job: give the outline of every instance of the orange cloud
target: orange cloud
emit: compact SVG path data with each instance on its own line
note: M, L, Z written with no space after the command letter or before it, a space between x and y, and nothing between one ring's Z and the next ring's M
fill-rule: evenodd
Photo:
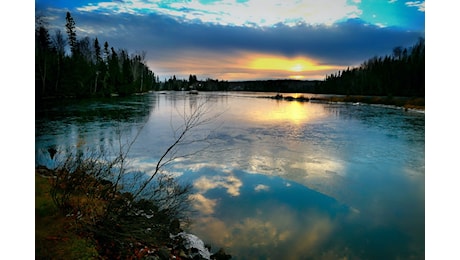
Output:
M175 75L179 78L187 78L191 74L196 75L201 79L209 78L232 81L247 80L280 79L321 80L327 75L344 69L344 67L332 64L324 64L322 61L303 56L292 57L256 52L243 52L219 53L197 50L192 51L178 52L174 56L168 57L163 57L159 59L153 58L152 64L148 64L157 74L170 76Z
M305 57L288 58L283 56L263 55L253 57L249 65L249 68L259 70L277 70L293 72L300 73L298 72L302 72L328 70L333 68L333 66L327 65L321 65L318 61Z

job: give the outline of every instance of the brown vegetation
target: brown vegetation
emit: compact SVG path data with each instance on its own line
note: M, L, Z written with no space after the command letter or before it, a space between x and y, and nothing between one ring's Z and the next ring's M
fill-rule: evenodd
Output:
M89 174L76 175L69 178L61 178L70 173L50 170L43 167L37 167L35 177L36 196L35 203L35 234L35 248L36 259L151 259L173 259L193 259L202 259L194 253L192 248L186 248L181 238L169 236L181 232L179 220L163 212L150 201L146 200L131 201L132 195L128 193L111 193L106 191L110 185L105 181L98 180ZM222 249L212 256L211 259L231 259ZM67 196L64 203L57 206L55 196L61 197L65 189ZM117 204L117 207L111 206L112 212L106 213L110 203ZM128 201L131 206L129 211L126 206ZM69 191L70 186L74 192Z

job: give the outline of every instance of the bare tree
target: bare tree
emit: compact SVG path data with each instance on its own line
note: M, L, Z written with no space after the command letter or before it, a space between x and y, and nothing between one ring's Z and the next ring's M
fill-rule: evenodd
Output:
M144 76L145 64L146 51L139 51L132 55L131 56L131 68L133 76L133 79L136 80L140 77L140 87L139 92L143 92L143 80Z
M54 36L53 34L52 40L53 48L55 48L56 52L56 63L57 61L56 70L56 80L54 89L56 93L59 85L59 84L61 72L62 61L64 57L65 53L65 49L66 43L65 39L61 31L60 30L56 30Z
M210 146L209 138L210 132L203 136L197 137L192 137L191 135L193 131L202 126L206 125L216 119L220 115L219 113L209 116L211 111L211 105L209 107L210 99L207 97L202 100L192 97L196 103L190 106L188 110L184 102L183 111L176 110L182 121L182 124L178 127L174 127L171 120L171 127L174 140L161 156L156 165L154 173L146 180L142 184L133 195L136 198L141 195L156 176L170 163L180 158L184 158L192 156L206 149ZM179 153L184 146L193 144L199 142L206 145L205 146L191 152Z

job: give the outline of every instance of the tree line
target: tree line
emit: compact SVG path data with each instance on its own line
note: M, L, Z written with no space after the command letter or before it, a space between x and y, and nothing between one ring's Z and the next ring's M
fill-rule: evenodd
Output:
M174 75L168 79L165 79L164 83L160 82L158 89L154 90L172 90L176 91L185 90L189 90L194 89L200 91L225 91L229 90L230 83L228 81L208 78L205 80L198 80L196 75L189 74L189 80L183 79L177 79L175 75Z
M424 39L420 38L418 42L409 48L395 47L392 55L387 55L384 57L373 57L362 64L358 67L341 71L327 76L324 81L319 82L315 89L315 93L330 94L359 95L392 96L421 97L425 97L425 46Z
M146 64L146 51L130 53L125 49L115 49L109 45L107 41L101 44L97 37L93 39L87 37L77 38L76 25L72 15L68 11L65 18L65 27L66 37L60 29L51 34L42 18L37 18L35 34L35 88L36 98L55 97L79 97L110 96L111 94L124 95L152 90L158 85L159 80Z
M278 79L274 80L263 80L241 81L234 81L229 84L229 89L235 91L247 91L268 92L293 93L297 92L312 93L315 91L315 87L319 82L316 80L305 80L283 79Z

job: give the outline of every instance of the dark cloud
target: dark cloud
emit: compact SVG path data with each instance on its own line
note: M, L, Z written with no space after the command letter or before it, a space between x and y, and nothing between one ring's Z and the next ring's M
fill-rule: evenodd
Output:
M106 41L115 48L123 48L132 52L142 50L147 52L148 57L162 59L174 56L179 53L183 55L188 50L195 51L227 54L231 55L238 52L255 52L280 55L290 57L305 56L319 60L324 64L331 64L339 66L354 66L374 56L390 54L395 46L411 47L420 37L424 37L424 32L413 32L394 27L383 28L365 23L359 19L352 19L330 26L323 25L313 26L303 24L293 27L289 27L282 24L268 28L228 26L199 23L182 22L163 15L152 14L148 15L131 15L127 14L109 15L101 13L79 12L73 10L72 15L76 22L80 36L98 37L100 42ZM65 18L65 10L58 14L62 16L61 28L64 32Z
M295 27L289 27L281 24L272 28L255 28L213 25L198 23L182 23L161 15L137 16L114 16L81 14L76 20L81 20L81 25L92 27L113 41L123 43L126 47L133 46L142 46L168 50L180 48L205 49L219 51L234 51L239 50L275 53L288 56L305 55L326 60L331 62L343 64L349 62L356 62L371 56L391 52L392 48L398 46L408 46L414 43L420 37L424 37L423 32L409 32L396 27L382 28L367 24L358 19L349 20L332 26L311 26L303 24ZM108 28L108 34L104 32L103 28Z

